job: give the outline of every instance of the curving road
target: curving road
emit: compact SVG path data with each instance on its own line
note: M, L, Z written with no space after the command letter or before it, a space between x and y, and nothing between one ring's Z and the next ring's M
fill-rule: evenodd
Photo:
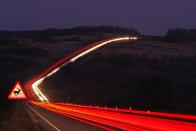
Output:
M42 102L49 102L49 101L46 97L40 90L38 86L47 78L51 76L57 72L63 67L70 63L72 63L79 59L79 58L83 57L96 50L104 46L115 42L122 41L134 41L138 39L137 37L132 37L132 36L130 37L120 37L108 39L96 42L77 51L60 60L54 64L49 68L41 74L27 83L26 86L27 93L28 97L28 99L33 100L38 100Z
M137 40L137 37L120 37L116 38L107 39L102 41L96 42L80 50L75 52L68 56L62 59L53 65L44 72L26 84L26 89L28 96L28 106L31 111L37 115L54 130L67 130L65 131L79 130L77 131L84 130L86 131L91 130L137 130L135 131L142 130L151 130L166 131L170 130L175 131L192 131L196 130L196 116L185 115L179 114L174 114L154 112L144 111L138 111L122 109L105 108L88 106L76 105L61 103L50 103L43 93L40 91L39 86L45 79L45 78L49 77L59 71L63 67L72 62L74 62L80 58L108 44L118 41L125 41L130 40L132 41Z

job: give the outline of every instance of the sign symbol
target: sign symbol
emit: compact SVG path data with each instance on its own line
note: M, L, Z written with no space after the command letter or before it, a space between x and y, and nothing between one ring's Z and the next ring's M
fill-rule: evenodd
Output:
M17 96L18 96L21 90L20 88L16 88L18 89L14 91L14 95Z
M21 82L17 82L12 90L8 96L8 99L22 100L25 100L26 99L26 95L23 89L21 84L19 83Z

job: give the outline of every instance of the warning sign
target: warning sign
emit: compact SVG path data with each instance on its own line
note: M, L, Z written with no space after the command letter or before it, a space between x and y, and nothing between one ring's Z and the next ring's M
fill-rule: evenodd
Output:
M19 83L21 82L17 82L12 90L8 96L8 99L13 99L17 100L26 99L26 96L21 84Z

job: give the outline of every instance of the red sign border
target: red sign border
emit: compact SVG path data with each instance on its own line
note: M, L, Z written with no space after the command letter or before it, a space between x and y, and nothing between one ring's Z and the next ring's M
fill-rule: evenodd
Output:
M8 99L13 100L26 100L27 98L27 97L22 87L22 85L18 80L12 89L8 96ZM16 98L10 97L12 93L13 93L15 88L18 84L20 86L23 93L24 93L25 99L24 97L20 98L21 97Z

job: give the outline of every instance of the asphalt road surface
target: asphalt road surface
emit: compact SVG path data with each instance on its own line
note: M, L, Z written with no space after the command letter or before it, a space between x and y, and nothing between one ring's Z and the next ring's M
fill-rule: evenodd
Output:
M46 110L42 108L34 106L27 104L28 108L29 106L29 111L30 115L34 115L31 118L35 119L32 121L39 121L39 122L45 130L50 131L55 131L53 130L60 131L101 131L102 129L92 126L76 120L66 117L60 115Z

